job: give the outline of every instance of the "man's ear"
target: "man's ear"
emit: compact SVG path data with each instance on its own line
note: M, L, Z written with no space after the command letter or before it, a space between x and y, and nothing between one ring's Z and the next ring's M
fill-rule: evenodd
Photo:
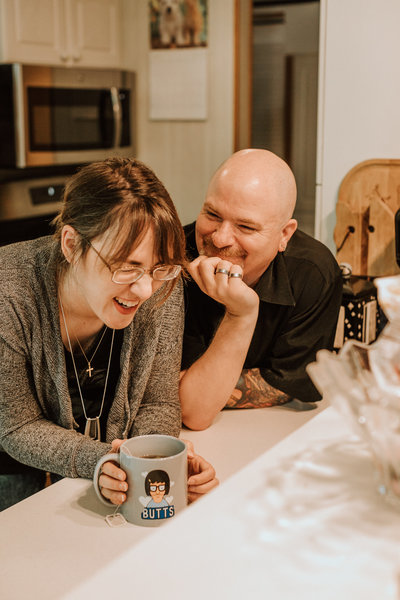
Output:
M285 226L282 231L282 235L281 240L279 247L279 251L282 252L286 250L287 244L294 233L296 231L298 223L295 219L290 219Z
M74 257L75 253L76 244L78 243L78 235L76 231L72 226L68 225L64 225L61 232L61 249L64 256L68 263L71 263Z

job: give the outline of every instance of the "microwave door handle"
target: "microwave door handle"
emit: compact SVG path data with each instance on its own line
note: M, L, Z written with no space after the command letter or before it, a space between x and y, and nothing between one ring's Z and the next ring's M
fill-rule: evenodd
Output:
M396 261L398 266L400 267L400 210L399 208L395 214L395 243Z
M122 112L121 103L119 97L119 91L117 87L114 86L110 88L110 94L113 113L114 125L114 131L113 148L116 148L120 146L121 135L122 125Z

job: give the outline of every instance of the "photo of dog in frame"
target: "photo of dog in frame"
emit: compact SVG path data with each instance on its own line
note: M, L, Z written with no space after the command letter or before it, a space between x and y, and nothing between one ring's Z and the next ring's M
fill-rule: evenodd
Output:
M208 15L207 6L207 0L149 0L150 16L150 25L151 49L163 49L203 47L207 46L207 19Z

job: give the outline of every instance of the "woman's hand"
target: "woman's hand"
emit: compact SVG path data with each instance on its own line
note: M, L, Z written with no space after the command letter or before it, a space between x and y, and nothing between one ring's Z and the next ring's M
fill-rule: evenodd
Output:
M126 481L126 473L115 462L109 461L103 464L100 477L99 478L99 485L102 495L108 500L117 505L123 504L126 500L126 493L128 489L128 485ZM116 453L118 452L121 445L125 440L119 439L115 439L112 443L112 447L111 452Z
M189 503L194 501L217 486L219 482L215 475L215 471L211 464L194 452L193 444L189 441L183 440L187 446L188 458L188 497ZM102 472L99 478L99 485L103 496L114 504L119 505L123 504L126 500L128 487L125 471L112 461L103 463ZM117 439L112 442L112 447L111 452L116 453L125 440Z
M187 440L183 440L187 446L188 458L188 499L190 503L196 500L206 493L210 491L220 483L215 476L215 471L211 464L194 452L193 444Z

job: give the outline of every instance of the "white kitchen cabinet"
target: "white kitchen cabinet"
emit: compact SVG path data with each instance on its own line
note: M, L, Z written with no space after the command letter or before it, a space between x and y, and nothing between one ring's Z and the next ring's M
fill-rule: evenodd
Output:
M121 0L0 0L1 38L1 61L87 67L121 67Z

